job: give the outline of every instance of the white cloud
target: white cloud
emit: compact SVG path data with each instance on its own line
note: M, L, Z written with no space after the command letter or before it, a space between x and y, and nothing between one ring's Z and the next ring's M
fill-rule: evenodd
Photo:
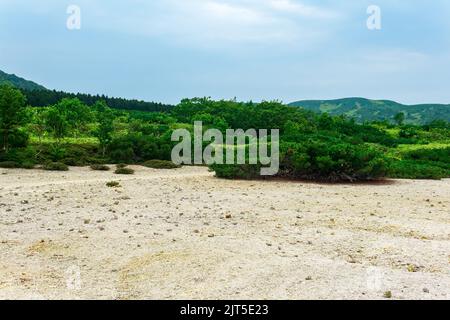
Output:
M305 45L312 42L322 40L329 31L327 22L335 18L336 14L316 6L306 5L299 1L284 0L157 0L149 2L138 0L130 1L118 11L117 5L105 5L101 7L92 3L86 2L87 9L97 7L96 14L104 19L111 20L111 24L97 24L102 28L112 28L116 31L137 34L142 36L163 38L163 40L179 44L213 48L223 48L232 45L285 45L300 44Z
M337 13L326 9L314 6L307 5L297 1L287 0L269 0L268 3L269 7L279 11L296 14L307 17L316 18L329 18L336 17Z

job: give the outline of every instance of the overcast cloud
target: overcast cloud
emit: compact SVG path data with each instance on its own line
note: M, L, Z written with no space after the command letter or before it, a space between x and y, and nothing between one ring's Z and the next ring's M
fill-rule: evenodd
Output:
M436 102L450 103L450 2L444 0L424 1L418 0L402 1L384 0L374 1L356 0L340 1L318 0L151 0L74 0L70 1L52 0L0 0L0 69L39 82L49 88L176 103L183 97L206 96L247 100L278 99L288 102L300 99L324 99L354 96L396 100L406 103ZM366 29L367 6L377 4L382 11L382 29L377 31ZM71 3L81 8L81 30L70 31L66 28L67 8Z

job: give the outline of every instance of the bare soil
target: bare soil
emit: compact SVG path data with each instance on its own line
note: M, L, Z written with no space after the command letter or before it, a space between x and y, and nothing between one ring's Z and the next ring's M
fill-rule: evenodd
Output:
M385 292L390 291L393 299L450 299L450 180L434 181L398 180L391 183L347 185L276 181L232 181L216 179L206 168L189 167L173 170L156 170L134 166L136 175L124 176L82 168L73 168L68 172L50 172L38 170L0 170L0 298L7 299L384 299ZM120 181L121 188L106 187L106 182Z

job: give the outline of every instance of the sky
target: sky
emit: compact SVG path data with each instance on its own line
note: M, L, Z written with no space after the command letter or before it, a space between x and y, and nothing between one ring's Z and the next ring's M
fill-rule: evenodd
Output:
M342 1L320 0L122 0L0 0L0 70L32 80L51 89L175 103L184 98L209 96L216 99L261 100L280 100L286 103L306 99L328 99L348 97L364 97L372 99L388 99L410 104L421 103L450 103L450 0L348 0ZM367 20L374 21L373 11L367 12L370 5L378 5L381 29L368 29ZM67 28L67 21L80 21L80 29ZM79 17L68 11L72 4L80 9Z

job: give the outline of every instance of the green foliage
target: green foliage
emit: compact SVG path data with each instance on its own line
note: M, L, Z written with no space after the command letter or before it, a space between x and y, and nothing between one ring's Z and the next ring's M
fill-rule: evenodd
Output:
M449 149L437 150L433 148L450 145L450 126L448 122L436 120L424 126L407 124L399 126L387 121L360 124L346 116L332 116L334 106L327 105L327 113L317 114L297 107L287 106L277 101L265 101L258 103L227 100L215 101L209 98L184 99L174 108L153 111L171 111L165 112L122 111L111 109L111 99L84 95L66 95L53 92L35 91L30 95L44 99L59 97L46 107L38 108L31 107L25 108L25 99L18 90L3 85L0 89L0 119L3 147L0 151L0 162L15 162L14 166L31 168L36 164L59 163L72 166L92 165L92 170L106 170L106 163L142 164L152 168L177 168L170 160L172 148L177 142L171 142L172 131L181 127L191 132L195 121L202 121L204 130L214 128L224 132L228 129L279 129L281 134L281 159L279 177L331 181L347 181L376 179L384 177L440 177L449 176ZM251 179L260 177L260 165L212 165L217 177ZM131 172L125 165L118 168L119 173L126 174ZM344 101L340 107L346 108L352 114L351 104ZM405 112L406 123L411 123L409 114ZM364 101L357 100L362 110ZM397 114L405 111L396 108Z
M9 148L23 148L27 146L29 141L29 135L25 130L21 129L14 129L9 132L8 142Z
M129 168L124 167L126 168L117 168L114 173L116 174L127 175L131 175L135 173L136 172L133 169Z
M304 143L282 143L280 152L281 152L280 170L276 176L285 178L330 181L345 181L368 180L384 177L388 167L388 159L377 149L367 145L355 145L339 141L331 141L327 142L314 140L310 140ZM247 179L258 178L260 174L260 165L221 165L215 164L209 167L215 171L218 177L229 178L238 178Z
M392 162L389 168L389 177L393 178L406 179L440 179L450 177L450 169L447 170L438 166L436 166L431 162L419 162L411 160L400 160Z
M57 107L52 107L47 110L45 117L45 125L48 132L49 132L59 141L65 137L68 132L69 128L69 123L67 117L62 110Z
M400 126L403 125L403 124L405 120L405 114L402 112L397 113L394 117L394 121Z
M63 163L59 162L49 162L43 165L43 169L49 171L68 171L69 169L67 165Z
M91 164L90 168L95 171L109 171L110 169L110 167L106 165L96 164L92 165Z
M403 155L404 159L415 160L422 160L436 162L440 162L448 164L450 170L450 146L446 148L426 149L420 149L414 150L407 152Z
M216 176L220 178L231 179L256 179L260 178L260 165L254 165L246 164L242 165L220 164L214 164L209 166L211 170L215 172Z
M29 161L26 161L21 164L21 168L26 169L33 169L35 168L35 164L33 162Z
M170 135L165 135L160 137L154 136L148 136L136 133L128 134L128 135L116 138L112 141L107 150L108 156L115 162L136 163L147 160L154 159L169 160L171 156L171 152L173 143L170 140Z
M174 164L172 161L160 160L149 160L145 162L142 165L149 168L160 169L174 169L179 168L182 166Z
M94 135L99 139L100 145L102 149L102 155L105 156L107 146L112 142L112 136L114 129L113 123L114 119L114 114L112 110L103 102L96 102L95 109L97 110L97 114L98 128L94 131Z
M15 168L19 168L20 166L20 164L16 162L12 161L2 161L4 162L0 162L0 168L8 168L10 169Z
M64 99L77 99L86 105L91 106L95 105L99 101L105 101L108 105L110 107L114 109L127 110L134 110L146 112L168 112L174 107L171 105L154 102L149 102L119 98L114 98L103 95L94 95L78 93L77 94L64 92L60 91L39 89L33 90L23 89L22 91L27 98L30 105L34 107L45 107L54 105Z
M91 110L77 99L64 99L55 105L47 109L45 117L46 119L45 123L48 129L58 141L65 137L70 132L76 136L87 131L87 124L92 118L92 114Z
M106 185L108 187L112 188L116 188L120 187L120 183L117 181L109 181L111 182L107 182Z
M367 180L380 178L385 176L388 161L381 151L368 145L360 144L351 144L341 141L333 141L327 142L310 140L306 143L285 145L281 163L281 175L289 177L305 179L336 181L344 181Z
M26 100L22 93L18 90L9 85L0 85L0 134L1 140L0 145L3 151L7 152L10 147L10 136L18 133L17 128L24 123L26 119L25 112L25 106Z

